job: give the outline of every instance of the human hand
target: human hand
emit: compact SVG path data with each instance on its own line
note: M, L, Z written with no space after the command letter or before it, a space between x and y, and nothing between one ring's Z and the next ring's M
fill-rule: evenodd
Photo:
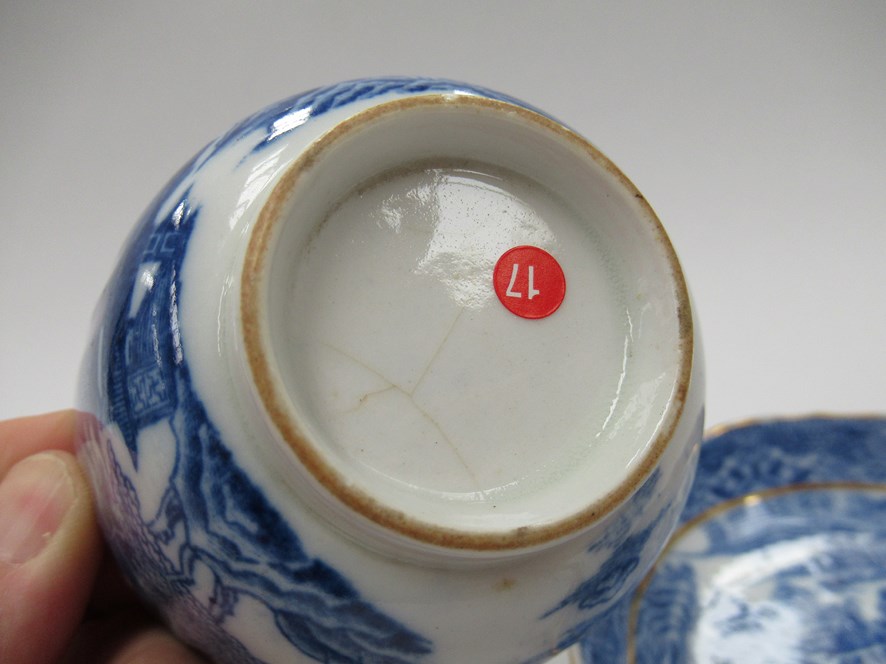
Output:
M99 662L107 664L136 664L142 662L177 664L204 661L179 641L143 608L106 555L95 516L91 492L73 453L77 414L73 410L0 422L0 663L29 664L56 662Z

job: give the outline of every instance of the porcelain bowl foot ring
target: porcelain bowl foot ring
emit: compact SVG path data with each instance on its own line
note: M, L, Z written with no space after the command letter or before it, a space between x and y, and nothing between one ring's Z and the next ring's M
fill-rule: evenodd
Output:
M583 138L537 109L489 90L435 79L370 79L314 90L259 112L204 149L161 193L132 235L97 313L94 341L86 355L81 382L81 457L94 483L103 529L127 576L181 637L220 661L541 662L577 640L596 618L640 581L674 527L693 476L703 422L703 373L697 327L681 269L665 232L646 200L615 166Z

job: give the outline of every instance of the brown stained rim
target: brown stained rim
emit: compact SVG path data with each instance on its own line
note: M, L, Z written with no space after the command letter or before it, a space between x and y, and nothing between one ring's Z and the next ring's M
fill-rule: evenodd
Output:
M301 463L327 491L347 507L380 526L415 540L448 549L503 552L540 545L576 532L598 521L631 496L656 466L682 417L692 371L694 335L690 301L681 267L666 232L649 204L633 184L610 160L582 137L555 121L520 106L483 97L445 93L410 97L383 103L356 114L340 123L309 146L292 164L277 183L260 213L249 239L241 280L240 308L244 346L249 367L260 399L275 427ZM642 460L619 486L597 502L564 519L545 525L519 527L508 532L475 532L443 527L413 518L380 502L364 491L348 483L303 434L287 408L287 400L280 392L265 348L262 327L265 298L265 278L268 269L271 243L290 195L301 177L328 150L344 137L373 122L399 112L432 107L443 108L460 108L513 115L541 127L578 150L605 169L640 205L666 253L678 301L677 306L680 364L669 416Z

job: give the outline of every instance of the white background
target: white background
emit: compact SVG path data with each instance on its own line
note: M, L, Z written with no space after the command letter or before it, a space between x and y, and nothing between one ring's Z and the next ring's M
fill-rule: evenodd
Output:
M882 412L886 393L886 260L886 2L865 2L487 2L451 0L444 2L17 2L4 2L0 15L0 418L70 406L80 357L86 343L91 312L126 234L157 191L192 154L239 119L266 104L314 86L361 76L393 74L441 75L498 89L542 107L589 138L623 169L658 211L684 264L700 313L707 352L709 425L781 414Z

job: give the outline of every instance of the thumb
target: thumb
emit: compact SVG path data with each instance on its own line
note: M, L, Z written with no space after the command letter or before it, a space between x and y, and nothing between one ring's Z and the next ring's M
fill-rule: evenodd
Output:
M30 664L56 661L80 622L91 593L101 556L101 541L93 510L90 491L75 458L67 451L41 452L25 458L10 468L0 484L0 661Z

